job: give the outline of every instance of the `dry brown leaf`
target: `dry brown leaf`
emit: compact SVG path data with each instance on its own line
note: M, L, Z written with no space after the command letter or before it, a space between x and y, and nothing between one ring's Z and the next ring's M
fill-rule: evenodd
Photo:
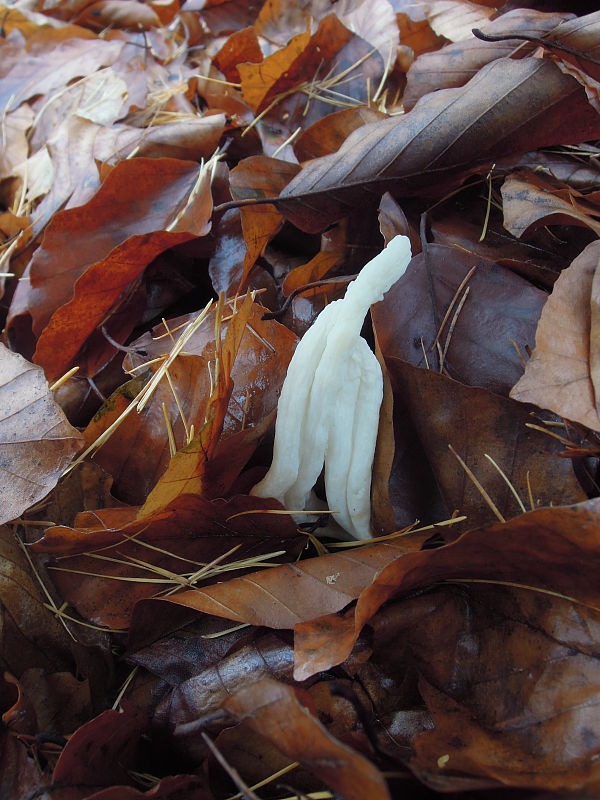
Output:
M444 780L452 781L452 775L482 776L505 786L577 790L598 781L598 725L597 700L600 671L595 644L599 634L600 613L556 597L532 591L501 588L485 585L446 588L407 604L426 606L427 613L406 631L412 660L419 672L419 690L433 719L434 727L417 735L410 766L424 782L439 790Z
M136 282L152 259L168 248L208 233L212 206L209 173L195 163L170 159L139 159L120 162L107 178L99 191L85 206L56 214L46 233L43 244L34 255L25 281L21 282L13 299L9 328L19 316L31 316L34 336L39 337L34 357L50 377L58 378L70 367L88 338L97 332L136 287ZM101 335L87 365L89 373L94 374L114 355L114 348L106 342L103 351ZM130 313L121 323L120 337L126 337L135 326L135 316Z
M336 153L310 162L282 191L277 206L296 226L315 233L348 213L348 208L363 202L375 190L378 196L392 185L395 192L436 194L447 190L449 179L459 171L461 183L469 170L509 153L525 152L537 147L595 138L600 132L600 122L577 82L567 77L553 64L543 59L527 58L521 60L499 59L485 66L464 87L434 92L423 97L410 113L365 126L352 133Z
M61 409L55 402L41 368L35 366L16 353L12 353L0 343L0 465L2 506L0 510L0 521L4 522L18 517L31 506L44 497L55 485L61 475L82 446L84 440L77 430L70 425Z
M473 27L480 27L487 22L494 12L494 8L489 8L467 0L430 0L426 5L426 13L429 23L436 35L441 36L453 42L469 39L473 36L472 31Z
M343 616L333 614L295 625L295 680L303 680L346 659L364 626L384 603L396 595L444 581L480 581L520 586L572 599L596 611L600 610L600 593L595 577L600 556L600 501L595 499L577 505L545 508L516 517L508 522L471 530L452 543L441 548L405 554L382 569L370 585L363 590L355 607Z
M1 526L0 531L0 662L2 669L20 677L26 670L38 667L49 673L70 668L73 656L72 651L73 642L54 614L45 606L47 599L32 572L30 562L15 535L7 526Z
M264 677L240 689L222 705L226 710L251 730L265 737L291 760L297 760L309 769L345 800L390 800L384 777L366 758L332 737L317 719L313 717L299 701L294 689L267 677Z
M410 67L407 74L407 84L403 99L403 103L406 109L411 109L419 98L431 91L463 85L480 69L486 64L496 59L510 56L521 57L530 53L535 45L513 40L494 42L483 42L470 36L457 42L419 56ZM513 34L543 37L571 14L555 12L550 13L524 8L516 8L503 14L495 20L470 26L480 28L486 34L497 36Z
M254 156L244 160L233 169L230 175L230 188L234 199L241 200L276 196L299 171L296 165L264 156ZM243 235L246 245L242 279L239 287L244 286L250 271L270 241L283 226L283 218L274 205L267 204L243 208L241 214Z
M600 236L600 206L588 200L580 192L565 185L556 182L545 176L528 171L522 171L508 175L501 188L503 203L505 228L519 238L545 225L581 225L589 228Z
M600 431L600 418L590 365L591 352L593 347L594 378L598 361L598 330L591 328L592 290L600 256L600 241L588 245L558 279L542 312L536 335L536 347L522 377L513 388L510 395L516 401L532 403L551 410L568 420L578 422L596 431ZM597 313L593 320L597 325Z

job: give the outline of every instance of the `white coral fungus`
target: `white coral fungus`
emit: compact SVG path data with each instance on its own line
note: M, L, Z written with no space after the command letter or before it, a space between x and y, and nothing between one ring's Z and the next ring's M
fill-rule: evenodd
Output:
M359 332L371 304L380 301L385 293L404 273L411 257L409 238L399 235L390 241L386 248L363 268L355 281L350 284L343 299L330 303L321 313L301 340L290 363L279 400L272 465L263 480L253 488L252 494L263 497L275 497L290 511L314 508L312 490L324 466L327 502L335 520L352 538L370 539L370 484L383 391L382 371L375 356Z

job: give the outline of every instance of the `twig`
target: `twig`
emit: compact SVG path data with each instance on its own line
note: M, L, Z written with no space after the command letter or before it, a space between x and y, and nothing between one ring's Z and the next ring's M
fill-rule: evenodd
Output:
M259 800L258 796L247 786L238 773L227 761L206 733L202 732L202 738L218 762L235 784L242 796L247 800Z
M356 278L356 274L349 276L344 276L337 278L330 278L308 283L303 286L296 289L290 294L283 304L277 311L265 313L261 319L264 321L280 318L288 309L294 298L300 294L324 285L329 285L337 283L348 283Z
M475 28L471 30L475 37L483 41L490 42L498 42L514 40L524 41L536 44L551 49L562 51L593 64L600 65L600 60L592 57L581 51L563 44L559 42L531 35L523 34L511 34L495 35L483 33L480 29Z

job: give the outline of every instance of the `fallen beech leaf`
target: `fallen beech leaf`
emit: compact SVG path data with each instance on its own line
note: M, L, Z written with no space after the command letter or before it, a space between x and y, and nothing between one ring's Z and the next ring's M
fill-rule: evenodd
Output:
M364 626L384 603L393 596L447 580L473 580L516 584L551 593L559 593L597 611L600 607L600 592L594 578L600 556L600 501L594 499L577 505L547 508L520 515L507 522L468 531L454 542L438 549L404 554L382 569L371 584L363 590L355 607L342 617L332 614L313 621L295 624L295 680L303 680L346 659Z
M130 704L125 704L121 711L106 711L80 727L70 738L59 758L53 773L53 781L66 786L75 785L98 787L131 783L128 771L134 767L141 737L147 726L147 720L143 712Z
M70 425L60 407L55 403L41 369L29 363L18 354L10 352L4 345L0 344L0 451L2 455L0 465L2 507L0 511L0 522L5 522L18 517L33 504L43 498L55 485L59 478L81 447L83 440L77 430Z
M71 672L58 672L46 675L41 667L27 669L19 678L19 687L33 707L37 724L34 734L46 731L55 731L61 734L69 735L92 716L92 707L89 680L78 680Z
M596 705L600 673L595 643L599 635L600 613L557 597L536 592L481 585L440 589L428 597L429 614L407 630L411 661L419 671L419 690L433 718L435 728L417 735L410 765L418 776L433 787L446 772L488 777L508 787L578 790L600 778L597 761L599 732ZM440 753L447 756L440 765Z
M45 40L38 36L35 51L28 54L27 58L17 59L12 67L2 78L2 87L0 91L0 112L15 107L37 95L47 95L64 88L75 78L80 78L91 74L101 67L110 65L116 61L124 45L124 42L95 39L70 38L58 43L51 36L46 36Z
M98 30L110 27L138 30L142 29L147 30L153 27L159 27L161 23L159 17L152 7L136 0L100 0L85 7L84 11L75 19L75 23Z
M240 82L240 74L237 68L237 64L250 62L256 64L263 61L263 55L255 32L252 26L233 33L213 58L213 64L224 74L226 79L231 82Z
M5 121L6 130L5 143L0 154L0 179L14 174L15 167L27 159L28 151L28 144L26 134L34 119L34 114L29 104L23 104L21 107L11 113L6 114Z
M458 586L439 586L387 604L370 621L368 639L371 656L365 663L361 646L340 669L349 670L367 692L374 706L366 712L373 721L379 749L395 761L410 768L421 781L436 791L463 793L470 789L496 789L499 782L514 787L577 787L595 783L597 737L581 737L581 728L594 731L598 723L593 711L599 672L597 654L593 644L600 619L598 612L561 598L531 590L495 586L492 580Z
M343 263L346 257L348 247L346 226L342 224L323 234L321 238L321 247L318 253L306 263L291 270L287 275L282 286L283 294L287 297L294 291L308 283L320 280Z
M505 41L495 42L483 42L470 36L437 50L421 54L411 65L407 74L407 84L402 103L406 109L411 109L419 98L431 91L464 85L480 69L486 64L498 58L512 57L522 57L531 51L535 45L509 39ZM550 13L524 8L516 8L508 11L495 20L470 26L480 27L483 33L496 36L514 34L542 37L571 15L557 12Z
M507 177L501 189L502 193L505 227L515 236L519 238L542 226L555 224L564 225L584 225L600 236L600 206L586 200L584 196L574 189L558 184L543 176L528 171L511 174Z
M484 7L480 4L475 3L468 0L434 0L426 3L426 14L429 22L436 35L444 37L453 42L472 38L472 27L480 27L494 14L494 9Z
M55 616L44 605L47 599L32 573L30 563L14 535L8 528L3 526L0 530L0 618L2 622L0 630L0 664L3 670L19 677L28 669L41 666L47 674L66 669L72 664L71 640Z
M291 628L299 622L312 619L326 612L337 612L349 604L375 577L383 567L404 553L420 549L426 534L414 534L403 539L324 556L253 573L247 576L195 590L182 592L160 601L148 601L154 608L158 602L178 605L204 613L249 624L277 629ZM143 612L140 604L133 615L132 628L136 623L136 615Z
M230 185L232 196L237 200L253 198L275 197L297 173L299 168L293 164L264 156L252 156L240 162L230 173ZM274 205L266 204L253 207L243 208L241 212L242 227L246 248L242 279L239 287L244 286L250 271L258 259L263 253L268 243L283 226L283 218Z
M213 309L185 345L185 356L178 356L169 368L169 379L164 376L141 413L132 413L93 457L115 480L114 494L131 504L143 503L161 475L166 471L171 459L164 407L169 419L176 448L180 450L187 445L191 425L197 432L203 428L212 386L212 366L215 361L215 314ZM296 343L296 336L276 321L263 321L264 308L254 303L231 372L234 385L223 422L222 446L226 447L226 439L235 436L236 452L230 452L229 464L216 482L218 470L211 470L209 485L205 483L203 490L213 496L225 494L272 421L269 416L275 411L281 386ZM192 314L166 321L132 343L132 350L122 366L133 375L142 375L140 368L149 361L148 374L153 377L188 324L199 315ZM120 416L143 386L143 380L134 380L116 390L85 430L86 444L91 444ZM225 307L227 317L235 307L230 301ZM222 322L221 331L227 330L228 322Z
M442 352L444 371L453 378L471 386L478 386L506 396L524 370L516 346L522 354L534 345L536 325L548 295L507 269L495 263L458 249L439 245L428 245L426 252L413 258L404 277L393 286L382 302L372 308L373 321L383 355L404 360L416 366L427 367L439 372ZM433 345L437 340L441 350Z
M198 729L194 730L191 736L183 732L183 726L204 716L208 717L225 703L229 697L249 683L266 677L288 682L292 680L293 658L293 647L269 632L252 643L227 654L214 665L204 669L178 685L157 709L156 718L157 722L174 730L179 726L178 747L183 747L187 755L200 751L204 746L198 740Z
M527 428L533 409L482 389L465 386L431 370L416 368L392 356L385 359L394 391L395 405L395 423L398 427L413 425L445 503L448 516L456 509L467 516L469 527L494 520L494 512L449 449L451 444L486 490L501 515L506 519L520 513L521 507L506 482L486 454L502 469L524 505L530 506L529 496L530 490L536 505L563 505L581 501L586 497L577 480L570 459L557 457L564 452L564 444L540 431ZM411 471L413 452L409 449L394 465L393 471ZM417 509L420 517L430 501L426 500L426 507Z
M20 312L32 316L34 335L39 336L34 357L50 377L59 377L69 368L86 340L106 319L116 303L120 303L152 259L168 248L207 233L212 205L208 170L190 162L167 159L138 159L119 162L96 194L85 206L56 214L46 232L43 244L35 254L30 265L29 281L20 283L13 300L12 323ZM99 354L91 360L92 374L107 361ZM109 347L110 356L115 348Z
M521 60L499 59L481 69L464 87L433 92L422 98L410 113L365 126L352 133L336 153L310 162L282 191L276 206L294 225L310 232L319 231L345 214L349 206L362 203L366 196L381 187L403 193L425 191L431 194L447 190L448 180L460 170L462 183L466 170L510 153L524 152L540 146L593 138L600 132L600 121L576 81L567 77L552 63L543 59L526 58Z
M223 342L219 329L215 337L215 361L219 366L215 371L215 384L206 403L205 418L204 425L185 447L174 454L166 470L148 496L138 515L139 520L149 516L164 507L183 494L206 494L205 476L211 460L215 453L222 431L234 386L231 373L252 309L254 299L249 293L230 319ZM221 296L216 312L216 317L220 326L223 315L224 302Z
M517 401L533 403L543 408L548 408L569 420L579 422L593 430L600 431L597 394L591 377L597 380L598 346L596 302L594 289L600 254L600 243L596 241L588 245L567 270L560 275L542 312L536 335L536 347L525 369L525 373L511 391L510 396ZM590 361L593 352L594 373L592 377ZM592 329L592 307L594 307L594 329Z
M299 161L305 161L335 152L344 142L350 133L368 123L384 119L385 115L380 111L364 106L334 112L320 119L304 130L294 142L294 151Z
M289 518L267 513L278 507L276 503L240 495L231 499L210 501L194 495L183 495L171 504L138 520L136 507L110 508L81 514L75 521L76 527L57 526L46 530L44 536L31 546L34 551L60 556L60 561L48 568L61 594L81 615L97 624L120 630L127 629L136 602L189 584L189 579L197 575L196 581L220 578L223 572L230 572L235 564L253 559L262 564L261 556L285 550L286 558L296 558L305 541Z
M366 758L335 739L327 731L308 711L299 701L293 689L272 679L264 677L240 689L223 704L224 708L253 731L265 737L291 760L297 760L309 769L345 800L390 800L384 777Z

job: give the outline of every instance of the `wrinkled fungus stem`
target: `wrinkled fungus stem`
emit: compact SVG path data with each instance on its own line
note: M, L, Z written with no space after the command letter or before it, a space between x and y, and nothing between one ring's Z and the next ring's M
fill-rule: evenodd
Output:
M404 274L411 257L410 241L406 236L396 236L387 247L363 268L355 281L349 286L343 299L331 303L319 315L298 346L289 366L279 402L272 464L265 478L253 488L252 495L277 498L288 509L297 511L318 507L313 488L324 466L327 502L335 520L353 539L370 539L370 483L383 391L382 373L376 358L360 334L364 318L372 304L381 300L385 292Z

